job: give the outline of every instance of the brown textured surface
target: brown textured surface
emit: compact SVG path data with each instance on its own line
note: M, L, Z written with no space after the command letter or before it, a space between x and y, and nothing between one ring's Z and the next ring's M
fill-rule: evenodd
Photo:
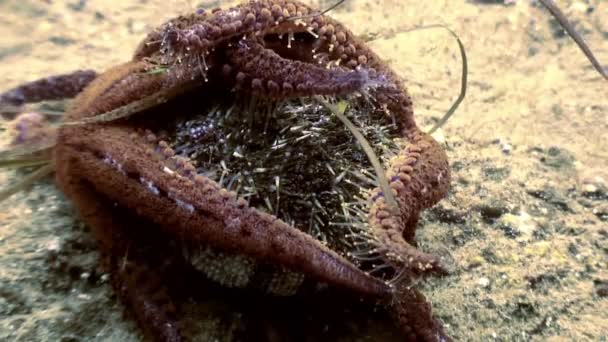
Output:
M227 76L234 78L237 89L253 93L262 97L281 98L300 97L314 95L330 95L335 96L346 95L359 91L363 91L374 82L367 70L350 70L339 68L328 69L322 66L313 64L314 60L297 61L283 58L275 52L258 43L248 41L238 42L237 48L228 52L233 66L227 64L229 69L237 72L229 72ZM303 48L295 47L299 50L307 51Z
M288 18L311 12L302 3L287 1L260 1L209 14L203 13L172 20L151 34L140 47L145 47L145 53L138 52L135 59L148 58L168 64L171 69L178 69L168 77L182 78L184 68L192 71L185 74L192 78L199 71L206 75L208 67L225 68L216 49L226 45L231 38L240 37L254 42L233 42L237 47L226 52L232 61L227 73L234 74L239 88L274 97L285 97L291 95L333 94L338 95L355 90L369 92L374 96L378 107L385 107L401 129L403 135L414 148L419 148L422 152L415 158L409 158L408 165L394 165L397 169L415 168L417 172L412 172L400 178L393 186L400 187L400 217L389 212L380 190L374 198L376 215L383 216L372 224L382 243L380 249L385 250L402 265L423 273L428 270L444 272L433 257L422 255L407 245L402 236L411 239L419 212L447 195L450 177L446 155L431 138L420 133L414 122L411 100L400 80L376 55L340 23L326 16L318 16L292 21ZM294 40L295 52L284 51L290 48L281 48L280 52L291 55L303 60L290 62L279 57L275 51L262 49L265 43L272 47L289 45L293 32L303 32L307 37ZM340 77L342 70L338 64L355 70L355 76L368 78L362 82L352 76ZM269 33L282 33L286 40L279 36L279 43L267 43L265 36ZM203 66L197 54L203 54L208 61ZM403 234L404 225L410 225L409 231ZM320 64L328 69L317 68L313 64ZM316 58L307 52L313 50ZM297 92L284 91L285 87ZM309 64L303 70L304 62Z
M390 182L390 186L396 197L399 204L399 215L391 215L390 209L379 189L375 191L369 217L371 227L380 240L380 248L387 249L390 262L399 267L405 267L417 273L425 273L429 272L443 274L447 272L440 263L440 258L417 251L410 243L414 243L415 232L421 211L434 205L447 194L450 186L450 173L446 155L443 149L433 138L426 134L418 131L408 133L408 140L411 144L390 161L386 175Z
M171 165L162 161L153 147L146 144L143 139L129 135L129 128L103 128L86 132L75 128L75 135L62 137L56 152L58 168L68 168L58 179L59 184L70 184L70 177L84 177L99 193L115 199L122 205L164 227L168 233L186 238L193 243L209 243L222 249L241 253L309 274L328 282L351 288L359 293L382 297L388 291L384 283L366 275L347 261L306 235L271 216L249 208L227 192L222 192L215 183L201 176L190 178L179 176L179 169L173 175L162 170ZM162 192L158 195L152 194L140 181L141 176L151 182ZM103 162L103 158L110 158L122 167L120 172ZM175 199L194 206L193 212L179 206ZM65 163L69 159L78 159L77 164ZM164 154L171 150L164 149Z
M457 30L468 49L471 65L471 89L462 109L446 126L448 153L456 165L454 172L456 186L449 199L421 218L422 234L418 239L423 249L445 248L451 251L462 269L448 278L430 280L424 290L452 335L469 340L535 338L600 339L607 324L601 314L607 301L595 295L595 280L602 277L605 261L602 221L592 212L600 213L602 201L588 198L586 186L592 187L594 177L603 177L605 146L605 99L596 97L606 86L595 77L577 48L554 30L545 12L523 1L512 6L453 3L377 2L347 2L351 4L333 13L359 34L402 26L404 17L408 18L406 26L443 21ZM77 263L87 255L70 247L73 239L80 239L81 233L62 221L62 203L51 185L43 185L3 205L3 290L15 288L23 296L7 297L8 307L31 308L31 313L10 312L3 315L3 336L37 339L85 338L132 335L132 326L121 321L121 307L108 300L108 286L100 282L90 286L86 278L68 280L74 294L57 290L55 283L62 282L67 272L50 268L44 258L55 253L45 246L59 240L61 255ZM33 49L6 55L3 60L4 89L41 76L94 66L99 70L127 59L143 32L174 13L191 9L187 4L152 1L145 4L89 1L83 10L73 10L69 1L35 2L45 13L32 16L23 10L13 12L9 1L3 3L7 51L21 44L26 36L37 40ZM435 31L383 37L371 45L408 81L419 119L428 125L448 107L458 86L458 66L452 40ZM600 1L590 1L590 12L581 11L581 2L565 1L563 5L604 61L605 6ZM530 196L546 186L554 189L550 196L561 196L569 209L552 205L554 200ZM495 222L487 221L485 208L502 203L509 213ZM574 159L572 169L548 166L565 153ZM520 227L525 235L515 238L503 232L503 223L518 233ZM55 36L66 37L74 43L56 45ZM91 318L84 331L79 323L83 314ZM529 213L525 229L515 221L525 217ZM16 179L10 172L2 174L5 181ZM500 152L503 145L511 150L510 155ZM95 263L88 262L83 270L90 271ZM26 304L15 304L18 298L27 298ZM44 292L37 291L37 284L44 284ZM66 319L72 319L70 326L61 324ZM93 300L82 300L80 296L91 296ZM88 316L91 309L100 314ZM106 18L95 19L99 12Z
M227 41L236 36L242 24L239 20L253 13L258 17L243 33L252 32L263 40L267 32L291 34L293 26L290 22L279 25L291 11L296 15L294 2L285 3L278 1L257 3L214 13L209 19L203 15L171 22L161 29L162 43L157 52L144 43L145 63L142 50L136 54L135 61L115 68L100 77L76 100L72 111L67 114L67 120L75 120L96 115L139 100L168 87L178 87L184 82L202 77L207 82L210 75L221 66L224 77L234 69L238 81L245 82L250 75L252 91L264 98L327 94L340 95L356 90L367 91L377 95L379 106L385 105L397 121L416 154L410 153L407 167L417 168L398 180L402 186L397 194L400 198L401 214L391 219L384 217L380 223L381 229L373 229L383 244L382 252L401 261L397 268L406 267L419 272L436 267L436 261L419 254L414 248L406 248L402 226L404 221L410 225L407 237L411 239L419 211L434 203L446 193L449 176L445 154L434 146L432 138L421 135L412 123L411 101L398 80L377 58L338 23L319 17L313 19L315 26L301 25L319 33L320 38L312 43L316 52L328 54L328 61L355 58L356 62L345 64L352 68L365 64L362 70L344 71L335 66L328 70L313 66L314 60L290 61L269 50L265 52L262 43L243 43L233 50ZM90 211L89 204L78 200L78 189L87 184L99 194L116 201L119 205L161 226L166 233L192 243L206 243L226 251L242 253L256 259L289 268L337 286L353 290L360 295L385 298L391 290L382 280L373 278L318 242L272 216L250 208L206 178L194 174L187 161L179 163L173 158L174 152L161 141L155 147L156 137L140 136L136 129L115 124L60 129L54 164L58 166L57 180L64 191L72 196L81 210ZM145 309L149 304L138 293L130 291L134 281L124 274L126 289L120 288L144 327L153 329L169 340L178 337L177 331L165 331L163 327L171 325L160 309ZM416 337L428 335L421 322L400 320L396 322ZM168 72L149 74L150 63L159 63L168 65ZM192 64L192 53L207 54L203 65ZM305 52L312 47L295 39L293 48ZM96 235L104 235L104 227L88 219ZM383 212L383 195L379 193L374 200L379 213ZM294 84L295 93L283 92L286 84ZM228 70L221 61L225 53L231 63ZM212 25L221 21L219 35ZM429 322L435 322L427 311L424 318ZM382 81L371 87L366 87L366 82ZM154 192L146 188L146 183L153 184ZM271 10L275 18L269 22L268 14ZM115 249L108 249L107 254L116 255ZM398 168L406 166L396 162L394 166Z

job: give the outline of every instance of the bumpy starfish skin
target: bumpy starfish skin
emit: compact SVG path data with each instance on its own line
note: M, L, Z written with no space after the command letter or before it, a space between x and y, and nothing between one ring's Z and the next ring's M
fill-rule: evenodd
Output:
M294 20L289 19L312 13L310 9L296 1L253 1L228 10L177 18L150 35L141 46L134 59L150 57L160 52L164 60L178 65L177 78L183 78L179 68L184 67L175 61L194 63L190 69L196 70L197 55L213 55L214 49L231 38L243 37L232 54L231 64L224 66L225 73L230 74L237 70L235 81L239 88L277 98L317 94L339 95L354 91L371 92L380 107L384 107L394 117L410 147L390 163L391 186L399 202L399 214L393 213L379 188L370 212L370 224L379 241L379 249L387 254L387 262L398 267L403 266L417 273L446 273L437 258L420 252L405 241L412 241L420 211L433 205L447 194L450 178L449 167L445 153L435 140L419 130L415 124L411 100L397 75L374 53L341 24L329 17L317 16ZM296 53L285 51L281 52L294 55L305 63L284 60L272 50L263 50L261 43L246 41L275 32L287 35L287 44L291 44L293 33L304 33L319 37L311 42L295 40L299 44ZM330 68L318 69L309 63L317 63ZM207 67L214 65L214 58L207 58ZM351 75L345 74L344 67L353 70Z
M249 40L243 40L238 43L238 47L229 54L231 63L225 71L238 70L235 76L235 81L239 89L262 95L266 97L283 99L293 97L300 97L313 95L328 95L337 96L351 94L356 91L362 90L370 80L366 71L336 69L328 69L307 63L283 58L273 51L266 49L259 43Z
M128 126L114 125L110 127L92 126L65 128L60 132L56 154L56 165L70 165L71 171L65 174L86 178L99 193L116 199L122 205L135 211L168 229L168 233L186 237L193 242L209 243L214 246L248 255L261 260L270 260L274 263L309 274L334 284L353 289L358 292L382 297L388 294L388 289L384 283L363 273L350 263L309 236L296 230L274 217L247 207L246 202L238 201L235 195L222 189L214 182L193 172L194 168L187 161L173 159L174 152L162 141L157 142L153 135L141 136ZM94 109L102 110L114 99L121 96L112 92L116 85L132 77L132 68L123 66L117 68L112 78L117 81L106 90L97 86L106 84L106 78L102 77L90 87L104 94L91 101L86 101L89 95L86 91L67 117L74 120L97 114ZM71 183L59 176L59 184ZM65 159L82 161L66 164ZM129 102L125 98L116 105ZM78 108L85 109L79 113ZM87 103L84 107L79 103Z
M276 32L281 33L306 31L306 25L299 25L294 21L286 21L289 17L305 15L311 12L309 8L302 4L295 1L251 1L224 11L217 9L213 13L201 12L187 16L182 16L170 21L159 29L153 32L141 43L134 56L135 61L150 56L164 48L168 49L168 60L175 60L182 57L186 54L193 56L205 54L231 39L255 32L260 35ZM304 20L309 22L315 18Z
M389 161L386 174L399 207L395 209L379 188L374 190L368 214L369 226L385 263L407 274L443 271L437 258L417 251L412 245L419 213L445 196L449 187L449 170L445 152L435 140L418 129L415 123L410 99L397 76L377 56L342 25L329 17L316 16L293 19L314 12L297 1L254 1L232 8L176 18L150 34L138 48L132 61L101 74L79 95L66 117L67 121L80 121L135 104L148 103L159 105L178 95L192 91L205 96L212 86L221 85L231 90L274 100L315 95L339 96L360 92L396 122L407 147ZM147 233L138 220L144 219L163 230L165 235L193 244L207 245L299 272L320 281L384 302L409 340L434 340L446 338L439 323L430 315L430 307L419 293L402 283L392 286L363 272L350 262L314 239L273 216L249 207L246 202L195 171L187 159L180 157L160 138L127 120L63 127L59 130L54 155L57 182L64 192L72 199L100 242L102 251L111 258L107 261L116 288L133 310L142 326L159 340L181 341L179 330L172 316L174 308L162 282L175 278L173 263L179 264L170 248L153 254L146 251ZM74 73L73 84L36 82L0 96L7 102L38 100L72 96L90 82L96 75ZM170 105L156 109L153 115L174 116ZM150 246L166 246L150 237Z
M382 61L379 57L361 42L343 25L328 17L318 16L296 20L288 20L293 16L300 16L313 12L296 1L260 1L208 15L203 23L191 18L178 20L164 26L164 31L153 33L147 41L164 41L169 47L167 53L185 60L191 55L209 53L214 47L232 37L244 35L244 40L251 39L246 35L255 32L257 36L273 32L292 34L296 32L311 32L320 38L308 44L315 54L299 53L297 57L307 63L285 61L272 50L263 50L261 44L240 42L232 56L232 64L238 71L236 81L241 88L252 89L254 93L266 92L270 97L281 97L317 94L342 94L354 90L371 92L380 106L385 106L398 124L411 147L390 163L391 187L399 199L400 215L393 215L379 188L370 213L370 223L380 242L380 250L386 250L392 263L401 264L417 273L434 272L444 273L438 258L422 253L409 244L405 239L412 240L420 211L433 205L447 194L450 178L449 167L445 153L435 140L420 131L415 124L411 101L399 79ZM319 63L332 68L319 71L308 63ZM353 70L354 75L344 75L344 69L335 66L339 64ZM298 47L297 51L306 51L306 47ZM286 44L290 44L292 39L288 35ZM144 54L140 51L135 55L139 58Z
M389 179L391 189L397 199L401 215L392 215L390 207L380 189L376 189L369 215L370 224L380 240L379 247L388 249L388 262L396 267L404 265L415 273L433 272L441 274L447 272L441 265L437 257L423 253L404 241L413 241L419 214L423 209L428 208L444 197L449 188L449 177L447 158L444 151L434 139L426 134L418 131L414 131L408 135L409 146L401 151L398 155L390 160L387 175Z

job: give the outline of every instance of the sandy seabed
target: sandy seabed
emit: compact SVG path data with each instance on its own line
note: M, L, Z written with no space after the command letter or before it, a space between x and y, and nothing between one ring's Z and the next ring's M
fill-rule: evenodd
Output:
M442 29L390 34L416 25L442 23L457 31L466 46L470 71L467 97L454 118L435 136L446 145L453 172L453 186L449 197L425 214L418 233L421 248L447 256L454 262L451 276L428 280L421 286L450 335L457 340L608 340L608 95L608 86L545 10L528 0L505 6L501 1L371 1L351 0L331 14L359 34L383 33L370 44L403 78L413 97L419 124L429 128L458 96L461 64L456 42ZM0 340L34 341L137 340L141 338L134 322L123 317L123 306L117 301L99 265L95 243L75 217L74 210L49 180L0 204ZM229 5L223 1L78 1L0 0L0 89L7 89L28 80L81 68L101 70L127 60L144 34L170 17L193 10L196 6L209 7ZM608 1L558 1L602 62L608 62ZM9 184L20 177L14 172L0 172L0 184ZM6 124L0 128L6 141Z

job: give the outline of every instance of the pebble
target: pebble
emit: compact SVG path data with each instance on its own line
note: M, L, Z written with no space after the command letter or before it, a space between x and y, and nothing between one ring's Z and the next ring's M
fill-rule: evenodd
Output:
M543 184L536 184L533 182L526 187L526 192L530 195L534 197L542 200L556 208L563 211L573 211L570 207L568 198L560 192L552 182L548 182Z
M59 238L53 238L45 244L46 250L50 252L55 252L59 251L61 246Z
M506 155L510 155L510 152L511 154L513 148L511 144L507 143L502 143L501 145L501 149L502 153Z
M529 240L533 233L536 228L536 225L531 216L523 211L518 215L508 213L504 215L498 220L498 224L503 230L508 235L512 237L519 237L519 239L524 241Z
M486 277L483 277L479 279L477 283L478 283L478 285L484 288L485 288L489 287L490 283L490 279Z
M109 281L110 277L110 275L106 273L105 273L101 275L100 279L102 283L105 283Z
M476 208L480 213L483 219L487 222L493 222L498 219L509 211L507 203L503 202L504 201L493 199L485 201L487 202L476 206Z
M588 178L583 180L583 183L581 187L581 193L584 197L596 200L608 199L608 189L607 182L601 177L597 176L597 177Z
M508 141L504 140L501 138L498 139L494 141L494 142L498 144L503 154L508 155L512 152L513 148L513 147Z
M595 290L596 294L600 297L608 297L608 281L600 280L601 279L596 279L595 281L594 279Z
M91 300L91 296L87 294L82 293L77 295L77 298L83 300Z
M598 187L593 184L584 184L583 187L583 194L587 195L590 194L596 193L599 190Z
M471 268L475 268L480 266L484 264L485 261L483 257L479 255L475 255L468 259L468 267Z
M544 154L545 155L540 156L540 161L545 165L554 169L562 171L570 170L574 167L574 163L575 159L572 153L565 149L554 146L548 148Z
M608 203L602 203L593 209L593 214L597 216L600 220L604 221L608 221Z

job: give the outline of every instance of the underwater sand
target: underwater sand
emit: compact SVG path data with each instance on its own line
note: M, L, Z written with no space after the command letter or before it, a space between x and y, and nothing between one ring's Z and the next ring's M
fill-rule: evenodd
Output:
M459 94L461 64L456 42L443 30L427 30L388 36L391 30L425 24L445 23L460 35L469 56L469 89L462 106L436 137L445 143L453 171L451 195L425 214L417 232L421 248L446 256L451 261L452 275L419 284L451 336L458 340L547 340L608 341L608 133L608 85L544 9L528 0L507 6L501 1L373 1L351 0L331 14L359 34L385 33L370 45L400 73L414 99L417 121L429 128ZM141 338L133 320L124 318L123 309L98 265L95 244L83 225L76 220L72 207L49 180L0 204L0 341L134 341ZM28 80L81 68L103 69L128 59L137 44L149 30L169 18L199 6L208 7L230 4L223 1L83 1L0 0L0 89L4 90ZM608 64L608 1L558 1L601 61ZM2 171L0 184L5 185L18 179L18 174ZM0 135L7 141L4 123Z

